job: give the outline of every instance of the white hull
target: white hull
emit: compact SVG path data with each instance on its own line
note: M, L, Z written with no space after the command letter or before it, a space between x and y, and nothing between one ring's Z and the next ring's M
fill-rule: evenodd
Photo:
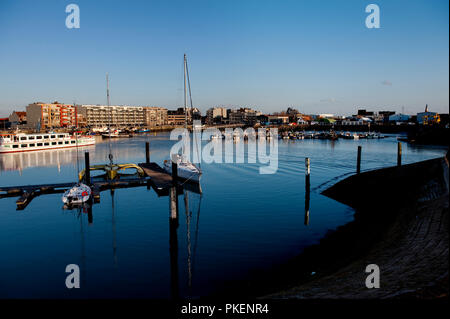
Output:
M177 165L178 163L178 168L177 172L178 177L193 182L199 182L201 174L200 170L193 164L189 162L183 161L179 158L178 157ZM167 173L172 174L172 162L171 160L167 160L165 161L164 162L164 168Z
M68 190L63 194L62 199L63 203L70 206L73 205L80 205L86 202L90 199L91 194L91 190L90 187L84 184L80 183Z
M78 142L75 137L65 133L59 134L29 134L11 135L7 137L2 137L0 140L0 154L5 153L12 153L25 152L66 148L87 146L95 144L95 138L91 136L86 136L78 137ZM53 139L52 136L56 136Z

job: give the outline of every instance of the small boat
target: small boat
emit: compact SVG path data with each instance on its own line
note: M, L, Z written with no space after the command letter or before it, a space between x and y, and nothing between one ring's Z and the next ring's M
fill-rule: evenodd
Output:
M222 134L215 134L211 136L211 138L212 140L217 139L222 139Z
M178 154L176 156L176 161L178 169L177 172L178 177L187 180L194 182L199 182L201 174L201 172L199 168L185 158ZM172 160L165 160L164 163L164 168L167 173L172 174Z
M81 205L89 200L91 196L92 191L91 191L90 187L82 183L78 183L68 190L63 194L62 199L63 203L68 206L74 206Z
M102 138L129 138L133 136L130 134L122 133L118 130L115 130L110 133L104 133L102 134Z

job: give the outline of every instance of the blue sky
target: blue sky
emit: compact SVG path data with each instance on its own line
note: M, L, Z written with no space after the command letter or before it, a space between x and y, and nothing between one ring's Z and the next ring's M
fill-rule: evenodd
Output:
M265 112L281 111L291 105L306 113L353 114L359 106L374 110L392 110L413 113L421 111L427 103L431 110L449 113L449 1L399 1L324 0L264 1L231 0L223 1L158 1L54 0L42 1L0 0L0 116L6 116L14 109L24 109L29 102L38 101L92 104L105 104L105 73L110 72L111 104L150 105L173 107L183 104L183 73L182 66L183 52L188 54L194 104L202 110L218 105L255 107ZM381 12L381 29L365 28L365 7L372 2L378 4ZM80 8L80 29L66 29L65 6L75 2Z

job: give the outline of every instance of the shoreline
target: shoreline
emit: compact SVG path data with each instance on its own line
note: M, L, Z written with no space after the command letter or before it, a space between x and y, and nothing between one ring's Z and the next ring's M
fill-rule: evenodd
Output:
M251 274L247 280L228 283L224 289L208 298L231 297L274 299L344 299L397 298L433 298L448 297L449 288L448 279L449 236L448 229L448 152L446 157L434 159L396 167L390 167L350 176L321 193L355 209L354 220L338 228L324 237L318 244L307 247L301 254L280 265L269 270ZM366 275L365 267L373 262L380 267L380 289L366 289L365 284Z

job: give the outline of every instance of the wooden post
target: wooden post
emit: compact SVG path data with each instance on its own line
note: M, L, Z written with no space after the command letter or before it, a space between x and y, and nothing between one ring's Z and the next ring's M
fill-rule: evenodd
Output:
M359 174L360 174L361 162L361 151L362 147L360 146L358 146L357 161L357 169L356 173Z
M305 226L309 225L309 218L310 200L310 193L311 192L307 191L305 193L305 211L304 224Z
M150 162L150 146L149 142L146 142L146 163L149 164Z
M177 193L176 186L172 186L174 187L170 187L169 192L169 203L170 215L170 219L177 219L178 217L178 198Z
M87 209L88 215L88 223L91 224L93 223L92 205L88 205Z
M401 142L398 142L397 155L397 166L401 166L402 149L402 147Z
M175 186L177 186L178 174L177 166L178 166L176 162L177 161L172 160L172 181Z
M85 152L85 181L86 185L90 185L91 184L90 171L90 165L89 152Z
M305 158L305 170L306 168L305 175L305 217L304 224L307 225L309 224L309 212L310 192L310 160L309 158Z
M305 187L307 192L311 191L310 190L310 160L309 158L305 158L305 170L306 168L305 175Z
M170 219L174 219L178 218L178 195L177 188L178 182L177 184L178 178L178 164L177 166L175 155L172 159L172 182L173 186L171 187L170 188L170 195L169 193L170 201Z
M170 218L169 221L169 240L170 262L170 268L171 290L171 296L173 300L179 300L179 281L178 258L178 242L177 233L178 223L178 219L174 219Z

